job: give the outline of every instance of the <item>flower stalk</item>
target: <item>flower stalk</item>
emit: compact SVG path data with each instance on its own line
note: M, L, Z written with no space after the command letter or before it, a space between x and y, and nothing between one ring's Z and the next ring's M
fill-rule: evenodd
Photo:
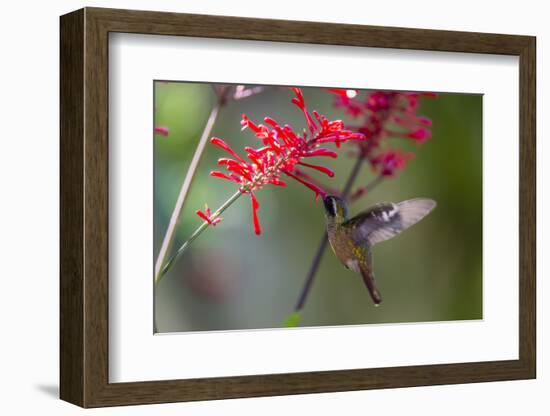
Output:
M264 117L265 125L252 122L245 114L242 118L241 123L243 129L250 129L263 146L259 148L245 147L246 157L241 156L223 140L217 137L211 137L210 142L224 151L230 156L218 159L218 165L225 167L226 171L211 171L210 176L220 178L238 185L238 191L222 205L214 214L210 215L210 209L205 205L205 212L197 210L196 214L204 221L166 263L160 262L158 270L155 275L155 282L158 283L175 261L208 226L213 226L221 221L220 214L224 211L242 194L247 194L250 198L252 206L252 216L254 231L257 236L262 232L258 216L259 203L254 193L269 185L285 187L286 183L282 178L286 176L304 185L315 193L315 197L326 196L326 191L298 174L298 166L318 171L330 177L334 177L334 171L324 166L305 162L304 159L315 157L324 157L337 158L337 152L321 146L327 143L334 143L338 149L343 142L366 139L363 133L346 130L344 124L340 119L331 121L316 111L308 112L301 88L291 88L295 96L291 102L300 109L305 119L308 129L300 133L295 132L289 125L282 125L270 117Z
M170 258L155 277L155 284L158 284L162 278L164 276L174 263L196 238L200 236L210 225L214 226L216 222L215 220L219 219L220 215L236 201L243 193L239 191L235 193L223 204L209 217L210 221L205 221L200 225L177 251Z

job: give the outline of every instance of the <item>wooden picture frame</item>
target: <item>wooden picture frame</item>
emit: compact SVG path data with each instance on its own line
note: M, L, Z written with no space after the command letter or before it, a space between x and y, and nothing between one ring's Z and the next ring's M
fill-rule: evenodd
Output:
M63 16L60 21L61 107L61 151L60 342L60 395L62 399L83 407L93 407L342 391L536 378L535 278L536 220L535 153L535 37L336 24L92 8L85 8ZM510 55L519 56L520 84L520 184L519 355L518 360L428 365L315 372L123 383L109 383L108 374L108 139L108 36L110 32L286 42Z

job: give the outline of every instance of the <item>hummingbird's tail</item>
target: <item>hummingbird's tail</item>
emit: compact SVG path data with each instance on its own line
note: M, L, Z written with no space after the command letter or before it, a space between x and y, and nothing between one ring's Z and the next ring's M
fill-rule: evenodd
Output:
M363 280L365 284L368 289L375 306L377 306L382 302L382 298L378 290L374 276L374 274L366 267L361 267L360 270Z

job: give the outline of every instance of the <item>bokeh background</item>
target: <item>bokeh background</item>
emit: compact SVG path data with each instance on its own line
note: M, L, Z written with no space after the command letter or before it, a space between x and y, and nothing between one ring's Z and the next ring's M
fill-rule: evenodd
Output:
M422 98L418 114L431 118L433 137L420 147L411 140L395 139L399 148L415 152L415 156L396 177L387 179L366 196L349 207L351 216L378 202L402 200L421 196L433 198L439 203L437 209L420 223L390 241L377 245L373 250L376 278L384 300L380 307L374 307L360 276L345 269L328 249L300 317L300 326L414 322L482 319L482 95L439 93L437 100ZM224 213L222 223L202 234L183 255L155 289L155 319L158 332L279 328L293 310L324 229L322 201L315 202L312 191L289 179L286 188L267 186L257 193L262 234L257 237L253 231L249 198L241 198ZM154 254L156 258L182 183L210 111L216 99L212 84L157 81L155 87L155 126L168 127L169 135L154 135ZM243 113L258 123L267 115L298 130L306 128L302 113L290 102L293 95L287 88L268 87L260 94L229 103L222 108L212 132L240 152L246 145L258 147L259 143L249 130L241 131L239 122ZM236 184L208 176L225 152L208 143L191 186L173 247L179 247L203 221L194 212L206 203L214 210L236 191ZM353 125L353 120L333 104L334 96L322 88L302 88L309 110L316 109L330 119L341 119ZM342 152L337 160L321 159L337 173L329 182L341 189L355 160ZM375 175L365 163L357 183L367 184Z

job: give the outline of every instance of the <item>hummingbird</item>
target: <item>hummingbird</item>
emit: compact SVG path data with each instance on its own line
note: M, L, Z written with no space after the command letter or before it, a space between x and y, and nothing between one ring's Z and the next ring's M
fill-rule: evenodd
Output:
M382 298L376 284L373 270L372 247L376 244L390 239L421 220L435 208L436 204L435 200L424 198L415 198L396 203L389 202L379 203L371 207L352 218L348 218L348 210L346 202L339 197L330 195L323 198L328 239L332 249L336 256L345 267L361 275L373 301L376 307L381 303Z

